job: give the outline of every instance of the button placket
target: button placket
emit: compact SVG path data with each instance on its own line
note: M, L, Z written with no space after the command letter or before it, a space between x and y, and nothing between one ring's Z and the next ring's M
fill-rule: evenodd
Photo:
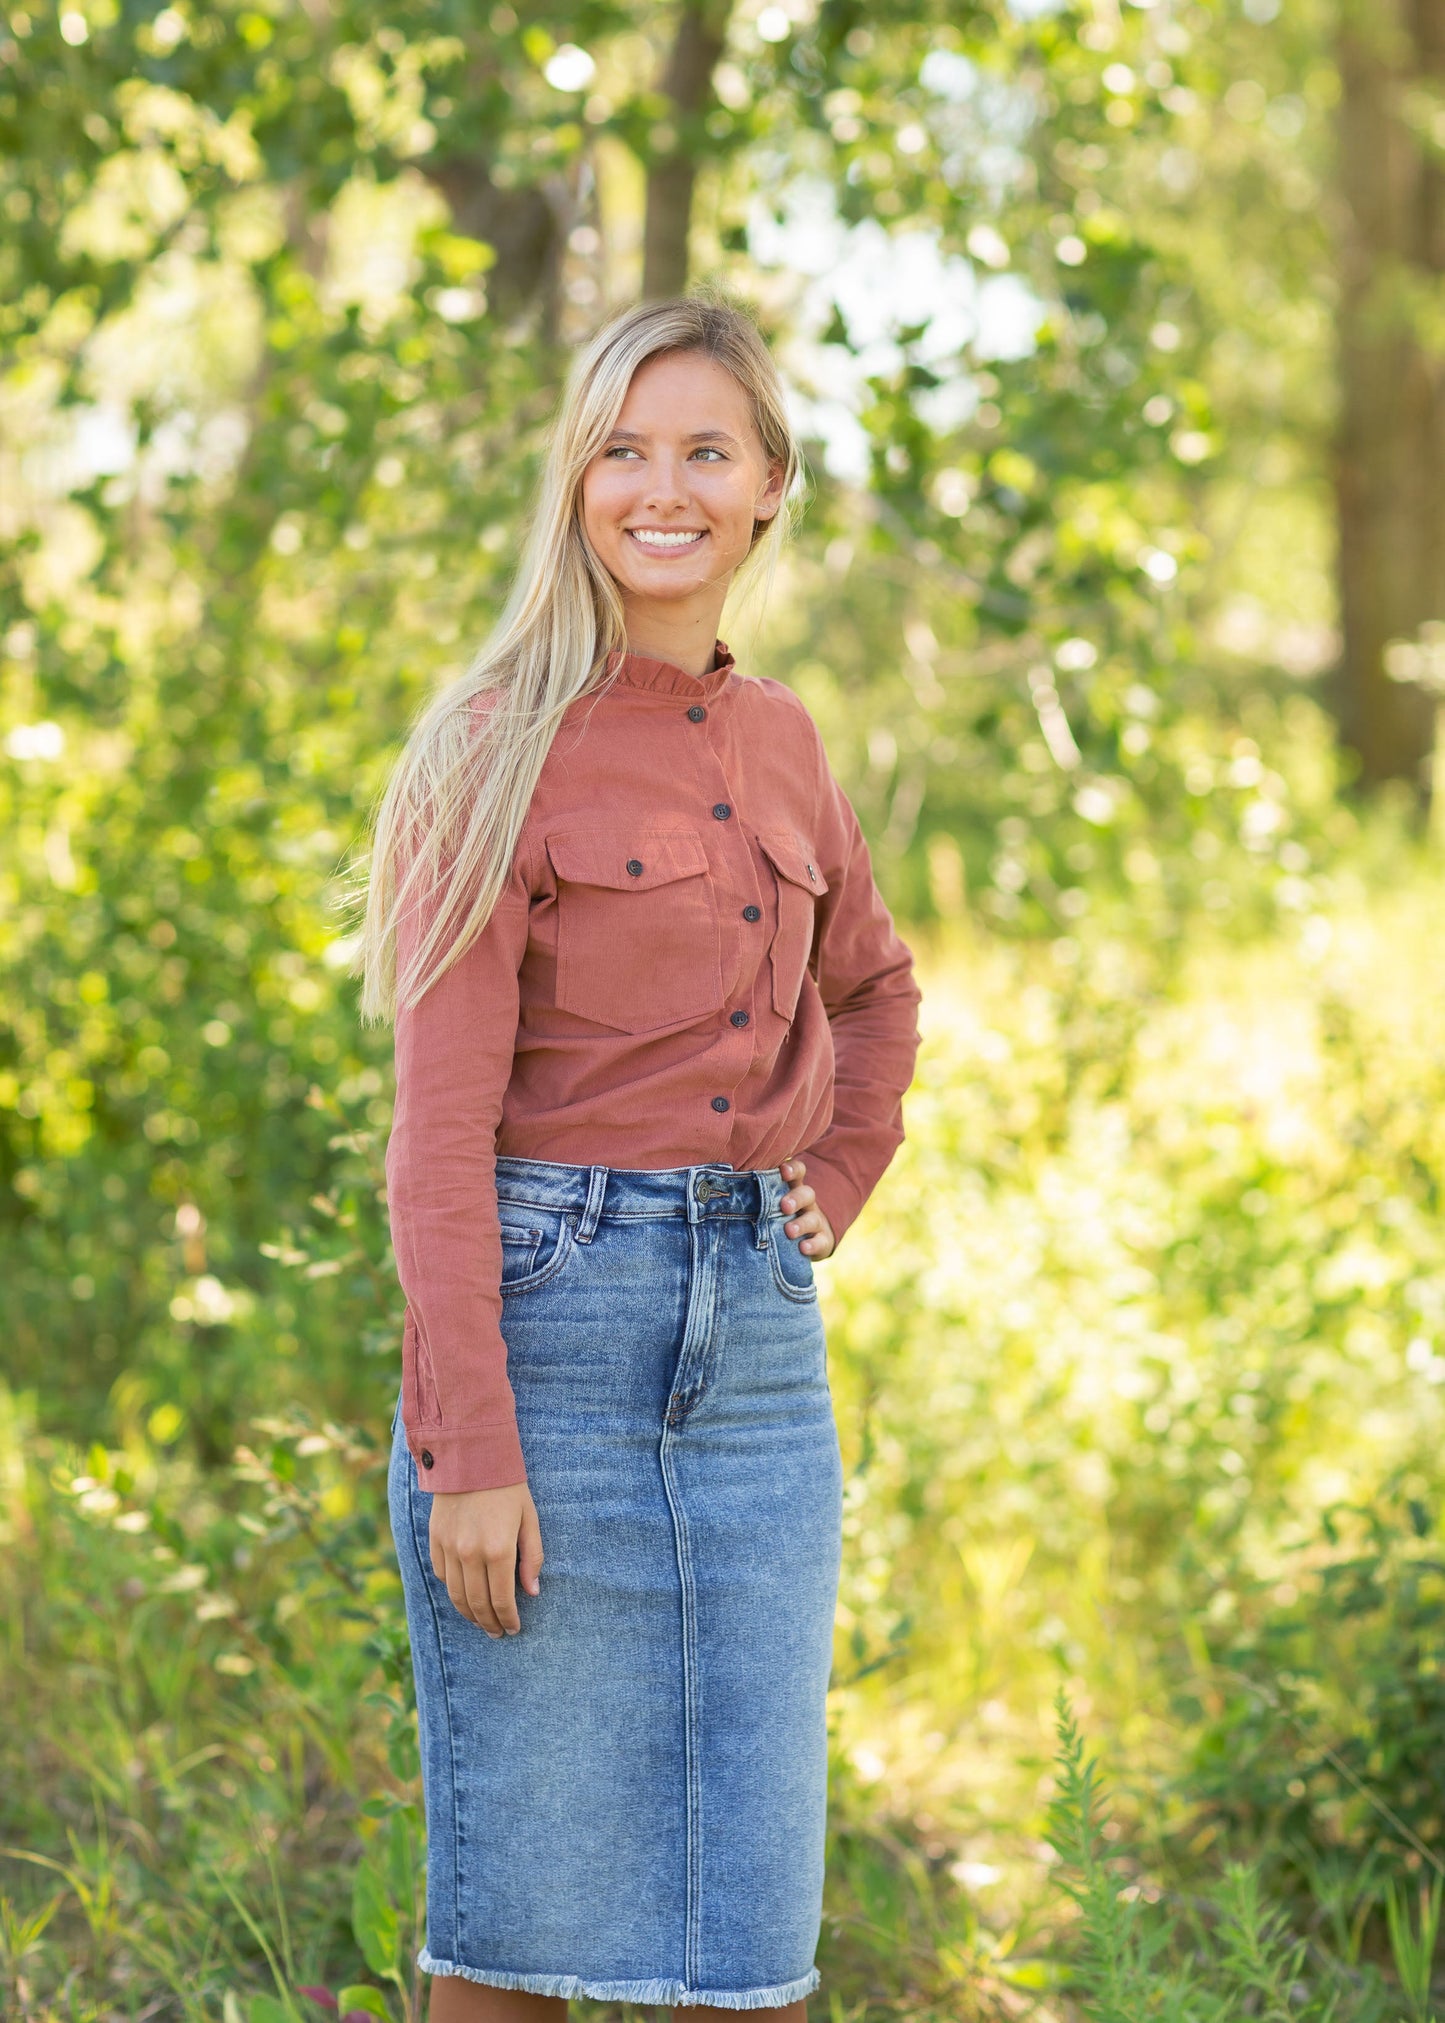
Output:
M751 851L740 820L734 821L738 811L729 794L730 785L718 751L709 747L695 748L702 763L698 769L704 780L710 772L715 791L722 790L709 809L713 819L721 824L734 824L728 836L737 836L736 862L733 847L723 847L716 874L720 885L724 879L735 891L757 886ZM746 979L756 968L755 952L748 939L734 931L738 973L726 986L732 995L745 995L749 986ZM751 925L762 918L762 909L749 901L739 909L743 921ZM694 704L686 714L696 722L708 714L701 704ZM714 1099L712 1107L720 1113L732 1107L729 1099ZM742 1024L735 1016L729 1021L735 1028ZM744 1014L744 1022L751 1023L751 1014ZM725 955L725 971L730 966Z

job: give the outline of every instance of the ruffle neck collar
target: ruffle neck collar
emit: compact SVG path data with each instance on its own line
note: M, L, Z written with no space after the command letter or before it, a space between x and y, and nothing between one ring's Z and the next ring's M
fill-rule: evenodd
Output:
M673 663L627 651L615 652L608 656L607 671L621 687L666 695L683 696L696 700L710 701L726 687L735 669L734 657L726 644L719 639L715 644L714 667L700 677L691 675Z

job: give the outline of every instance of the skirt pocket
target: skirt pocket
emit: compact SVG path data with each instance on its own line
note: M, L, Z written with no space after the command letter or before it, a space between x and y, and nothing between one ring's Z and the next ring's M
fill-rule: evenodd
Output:
M505 1297L530 1292L556 1278L566 1266L575 1247L576 1214L507 1200L502 1196L498 1204L502 1246L501 1291Z
M767 1246L774 1283L783 1296L798 1304L816 1302L818 1294L811 1261L800 1249L798 1241L786 1235L785 1218L779 1217L770 1227Z

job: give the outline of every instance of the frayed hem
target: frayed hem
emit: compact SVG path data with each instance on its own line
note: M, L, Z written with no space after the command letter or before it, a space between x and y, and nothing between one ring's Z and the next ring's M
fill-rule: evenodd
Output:
M819 1986L821 1976L816 1968L795 1980L770 1987L735 1991L692 1989L675 1980L603 1981L571 1975L523 1974L475 1968L437 1958L424 1948L416 1959L421 1971L438 1977L454 1977L507 1990L568 1999L588 1999L642 2006L709 2006L737 2010L782 2007L808 1996Z

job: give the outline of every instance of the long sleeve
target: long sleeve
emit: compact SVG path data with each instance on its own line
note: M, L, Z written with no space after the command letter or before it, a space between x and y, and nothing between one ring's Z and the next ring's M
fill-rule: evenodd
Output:
M423 1490L452 1492L502 1486L526 1480L501 1327L501 1246L495 1180L496 1135L513 1060L519 1013L518 975L528 938L528 884L520 861L483 933L417 1004L398 1013L395 1030L396 1107L386 1155L389 1216L398 1272L409 1305L403 1341L403 1422Z
M839 1241L857 1216L903 1140L901 1100L911 1081L919 1040L917 1009L921 999L909 950L898 935L873 878L869 853L854 811L824 762L816 843L829 887L819 906L821 922L815 945L815 974L833 1038L835 1077L832 1123L803 1153L810 1183Z

